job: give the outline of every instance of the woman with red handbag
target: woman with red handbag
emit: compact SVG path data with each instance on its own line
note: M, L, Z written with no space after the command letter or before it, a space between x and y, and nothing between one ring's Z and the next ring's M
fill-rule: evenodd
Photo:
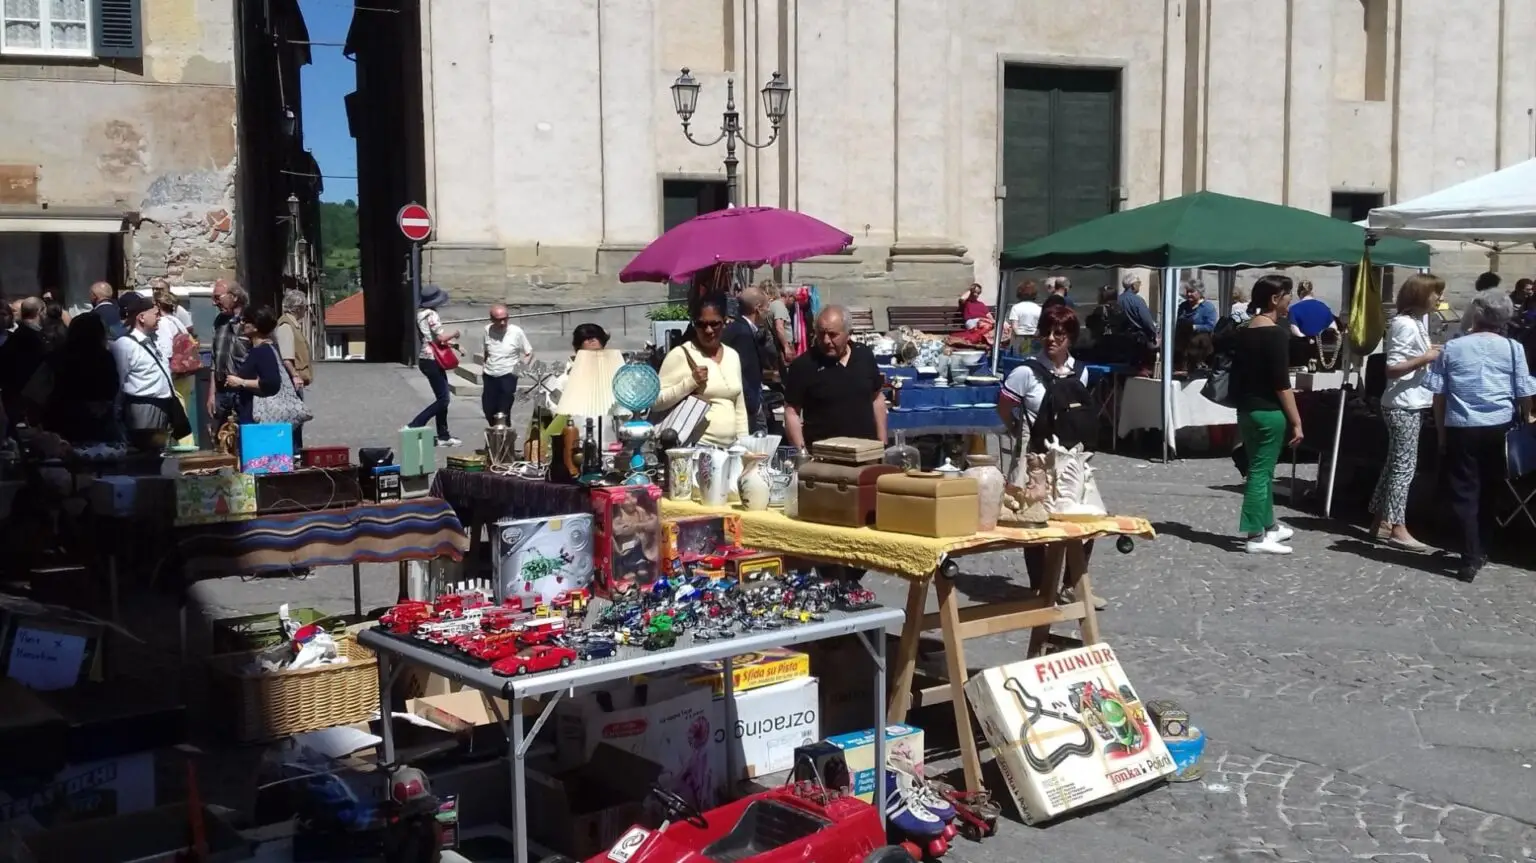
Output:
M418 367L430 384L435 400L419 413L407 426L413 428L425 427L428 422L435 420L437 445L441 447L458 447L463 442L451 436L448 425L448 409L451 397L447 373L458 367L459 361L452 342L459 337L459 331L443 329L437 309L447 304L449 298L446 292L434 284L424 284L421 289L420 302L416 317L418 332L422 345L418 358Z

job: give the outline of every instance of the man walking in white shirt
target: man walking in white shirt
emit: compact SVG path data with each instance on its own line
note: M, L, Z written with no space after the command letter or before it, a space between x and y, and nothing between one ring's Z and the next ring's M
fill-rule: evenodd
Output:
M496 414L503 414L510 418L518 383L518 371L533 359L532 347L524 331L510 322L508 309L503 305L494 305L489 312L490 323L486 326L484 339L485 361L483 372L482 409L488 425L493 425Z

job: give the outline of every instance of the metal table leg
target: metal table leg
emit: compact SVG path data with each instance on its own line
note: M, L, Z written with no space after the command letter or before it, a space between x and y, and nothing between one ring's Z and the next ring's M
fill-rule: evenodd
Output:
M735 736L737 724L737 707L735 703L734 670L734 657L726 657L722 663L722 689L724 701L724 730L726 738L726 785L730 799L735 798L738 756L735 744Z
M379 698L383 760L385 764L393 764L395 757L395 749L392 725L392 689L394 678L392 671L393 659L387 651L380 651L376 653L378 660L379 688Z
M529 863L530 859L528 847L526 781L524 760L525 754L523 712L523 698L512 698L509 703L510 714L508 718L511 765L512 814L514 841L514 860L518 863Z
M887 635L884 629L857 633L860 643L870 655L875 667L874 705L875 717L875 745L874 760L877 765L885 765L887 676ZM882 826L886 823L887 789L883 774L878 775L875 784L873 800Z
M354 613L356 617L362 618L361 575L360 564L356 562L352 562L352 578L354 594Z

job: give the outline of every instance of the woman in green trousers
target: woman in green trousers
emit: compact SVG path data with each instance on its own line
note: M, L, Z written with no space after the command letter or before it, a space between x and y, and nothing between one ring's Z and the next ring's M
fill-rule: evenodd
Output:
M1262 277L1253 286L1249 308L1252 319L1237 332L1232 382L1240 433L1249 461L1239 527L1245 537L1244 551L1253 554L1291 554L1292 548L1286 544L1294 532L1274 519L1273 476L1283 445L1297 446L1304 436L1289 377L1289 327L1277 326L1277 319L1285 317L1291 301L1292 280L1286 276L1271 275Z

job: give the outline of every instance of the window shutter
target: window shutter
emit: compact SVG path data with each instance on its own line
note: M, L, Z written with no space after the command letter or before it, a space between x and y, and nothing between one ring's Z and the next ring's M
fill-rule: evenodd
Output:
M142 56L142 38L140 0L93 0L95 55L100 58L138 58Z

